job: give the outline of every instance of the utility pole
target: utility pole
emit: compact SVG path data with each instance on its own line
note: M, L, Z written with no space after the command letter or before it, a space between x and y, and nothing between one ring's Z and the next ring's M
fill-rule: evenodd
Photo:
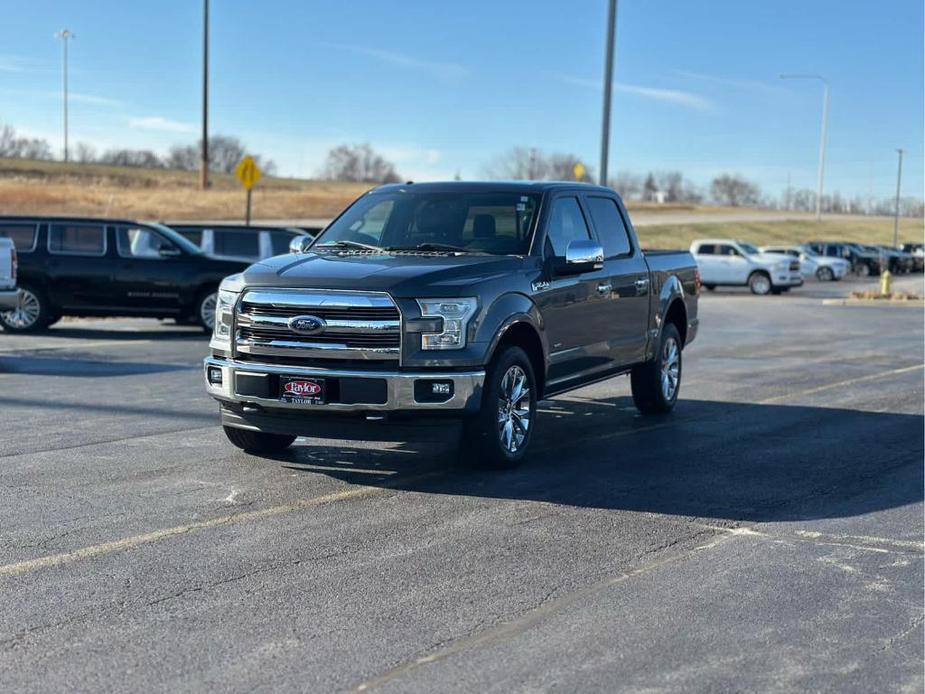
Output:
M63 160L66 164L69 159L68 134L68 41L76 36L66 28L56 33L55 37L62 40L63 44L63 121L64 137Z
M202 121L201 171L200 182L201 189L206 190L209 186L209 162L208 129L208 89L209 67L209 0L203 0L203 77L202 88L203 92Z
M617 0L609 0L607 35L605 54L604 88L601 145L600 166L600 185L607 186L610 131L612 90L617 13Z
M828 81L822 76L815 74L782 74L780 79L815 79L821 81L823 85L823 103L819 154L816 208L816 217L817 221L821 220L824 183L825 156L827 137L827 125L829 101L829 88Z
M901 188L902 166L903 156L904 150L900 148L896 150L898 153L898 167L894 215L893 236L893 245L894 247L898 245L898 229L900 209L900 196Z

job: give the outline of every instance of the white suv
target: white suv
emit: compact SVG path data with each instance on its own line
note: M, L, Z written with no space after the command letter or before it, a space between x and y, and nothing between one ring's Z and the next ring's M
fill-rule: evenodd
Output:
M711 290L720 285L735 286L748 286L754 294L765 295L770 293L778 294L803 284L800 259L761 252L756 246L740 240L726 239L699 239L691 244L690 250L698 265L703 286Z
M820 255L811 249L803 246L766 246L761 248L762 253L790 256L800 260L802 273L805 278L815 278L821 281L827 281L840 280L847 274L851 267L849 262L840 258L833 258Z

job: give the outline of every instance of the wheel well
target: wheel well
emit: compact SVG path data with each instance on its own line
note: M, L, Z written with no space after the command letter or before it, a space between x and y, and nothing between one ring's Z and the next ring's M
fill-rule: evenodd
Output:
M687 332L687 319L686 308L682 299L675 299L670 306L665 316L664 322L674 324L680 335L682 345L686 344Z
M541 398L544 391L546 374L545 369L545 361L542 343L535 329L529 323L519 322L510 326L506 331L495 349L495 354L504 347L511 345L518 346L526 352L531 362L537 382L539 393L537 399Z
M763 275L771 279L771 275L767 270L761 269L756 269L751 272L748 277L750 282L751 277L755 275Z

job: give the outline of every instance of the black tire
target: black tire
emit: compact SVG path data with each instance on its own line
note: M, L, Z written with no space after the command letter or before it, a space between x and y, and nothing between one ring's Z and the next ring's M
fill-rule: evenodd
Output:
M872 274L870 266L866 263L862 262L856 265L855 270L856 274L860 277L867 277Z
M772 287L771 292L769 292L773 295L778 296L782 294L783 292L787 290L785 288L777 287Z
M235 446L250 453L273 453L282 451L289 447L297 437L293 435L283 435L252 431L228 426L222 426L227 439Z
M674 323L665 323L661 332L655 359L632 369L630 376L632 393L634 404L641 413L647 415L665 414L672 410L677 400L680 389L682 373L682 357L683 347L679 333ZM668 385L663 382L667 377ZM676 369L671 367L676 363Z
M527 455L535 427L537 386L534 371L530 360L524 350L515 346L507 346L497 354L487 370L479 413L474 417L464 421L463 428L462 451L468 462L474 466L490 469L506 469L519 465Z
M20 306L16 309L0 313L0 325L6 331L12 333L32 333L45 330L53 320L49 303L45 293L38 287L28 284L20 284Z
M766 272L760 271L754 271L748 278L748 286L752 293L758 295L766 295L770 293L773 287L770 276Z
M209 288L201 292L197 297L194 307L193 319L194 323L200 325L207 334L212 334L214 325L214 313L218 289L216 288Z
M835 278L834 274L831 268L823 266L818 268L815 274L817 279L820 281L833 281Z
M711 291L715 291L717 285L713 284L703 284L702 286L707 290L713 292Z

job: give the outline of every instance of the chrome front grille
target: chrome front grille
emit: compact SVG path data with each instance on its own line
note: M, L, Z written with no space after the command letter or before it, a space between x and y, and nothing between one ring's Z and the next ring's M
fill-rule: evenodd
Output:
M790 264L790 271L797 272L801 271L800 270L800 262L798 261L792 261Z
M254 290L246 291L239 304L235 316L235 349L240 354L309 359L399 360L401 348L401 314L388 294L330 290ZM320 319L325 325L317 333L305 334L293 330L289 324L291 318L309 316Z

